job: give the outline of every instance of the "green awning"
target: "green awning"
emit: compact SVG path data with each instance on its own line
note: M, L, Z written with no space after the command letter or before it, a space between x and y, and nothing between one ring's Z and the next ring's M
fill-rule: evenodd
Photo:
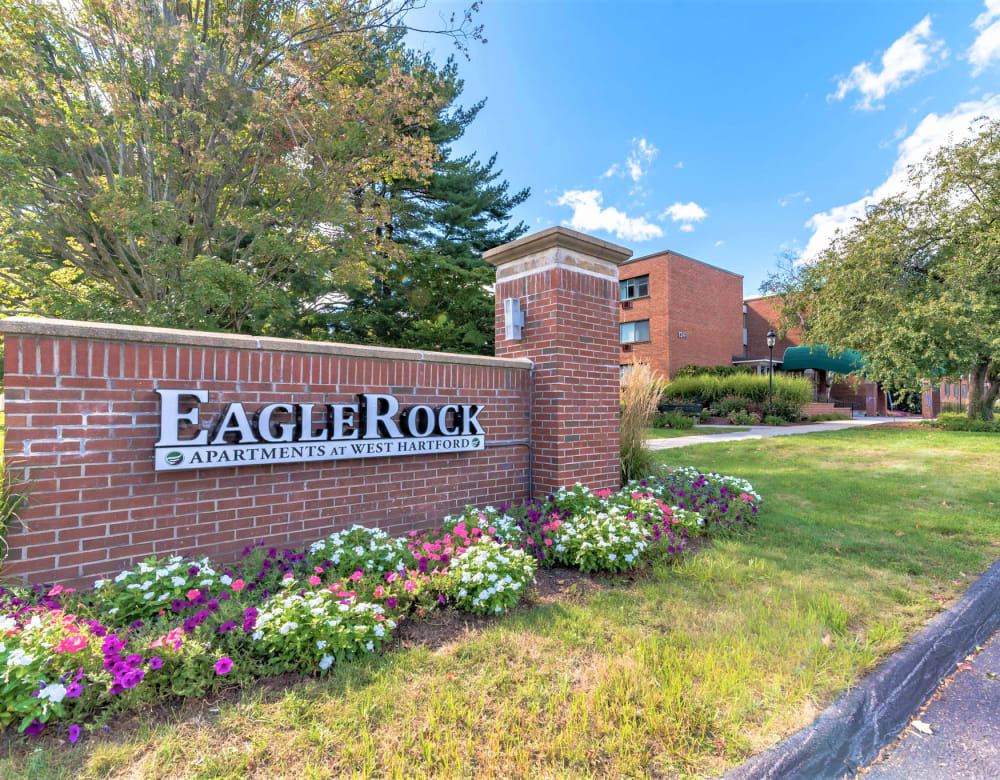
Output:
M824 345L788 347L785 351L781 369L785 371L799 371L808 369L832 371L841 374L848 374L863 369L865 361L861 354L852 350L847 350L834 357Z

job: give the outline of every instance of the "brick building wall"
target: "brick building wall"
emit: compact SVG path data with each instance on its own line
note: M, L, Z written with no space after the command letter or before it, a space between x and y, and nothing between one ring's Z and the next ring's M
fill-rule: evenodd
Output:
M628 351L620 350L620 364L626 364L636 360L648 363L653 370L665 378L670 375L670 350L668 314L670 276L668 262L665 254L630 261L619 268L619 279L624 280L648 275L650 295L632 300L626 305L619 304L619 322L649 320L650 341L632 344Z
M626 364L635 358L647 363L664 377L671 377L685 365L729 365L734 355L742 354L742 276L715 267L673 252L668 251L630 261L620 267L620 280L649 275L649 296L631 301L629 306L620 306L620 322L650 320L650 338L648 342L633 344L629 350L620 352L620 364Z
M773 327L777 333L778 313L775 296L750 297L744 300L746 309L747 348L746 357L750 359L767 359L769 354L766 339L767 332ZM774 350L774 358L779 361L788 347L799 346L803 344L801 328L793 328L777 341Z
M464 505L520 500L528 496L529 362L155 329L12 318L5 321L6 458L30 480L30 501L22 514L27 530L13 531L4 574L33 579L71 580L119 570L150 554L197 553L228 559L259 538L280 545L311 541L353 523L377 525L394 534L430 525ZM244 466L154 473L152 452L158 434L159 400L153 388L209 388L209 403L201 405L204 420L232 401L244 401L248 410L273 402L351 403L359 392L393 393L402 404L479 403L488 446L484 451L341 461Z
M673 255L669 266L668 303L669 373L672 377L684 365L701 365L705 366L730 365L734 355L742 354L742 276L716 268L680 255Z

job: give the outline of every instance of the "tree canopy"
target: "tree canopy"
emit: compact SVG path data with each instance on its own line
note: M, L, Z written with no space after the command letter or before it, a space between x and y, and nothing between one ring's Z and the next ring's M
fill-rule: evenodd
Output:
M83 0L79 3L28 0L6 4L0 12L0 211L0 305L5 312L330 339L334 322L315 318L346 290L370 291L378 280L421 275L436 263L426 252L446 252L450 242L461 247L447 263L476 277L477 289L488 279L475 268L475 253L508 234L505 227L475 227L496 218L505 223L522 194L508 196L492 167L468 157L452 159L443 148L478 112L447 109L461 91L453 63L441 69L403 46L404 18L416 0L212 0L148 3L143 0ZM459 40L482 37L469 12L447 31ZM434 329L430 306L413 320L415 329ZM439 273L428 289L451 296ZM442 310L462 302L439 296ZM462 227L448 233L449 219Z
M940 149L911 170L909 192L876 203L848 230L839 234L817 259L787 267L764 283L764 291L779 293L784 326L802 324L806 340L839 350L856 349L867 359L866 375L890 385L906 387L918 378L937 383L946 377L970 375L969 416L990 419L1000 388L1000 122L979 121L972 138Z

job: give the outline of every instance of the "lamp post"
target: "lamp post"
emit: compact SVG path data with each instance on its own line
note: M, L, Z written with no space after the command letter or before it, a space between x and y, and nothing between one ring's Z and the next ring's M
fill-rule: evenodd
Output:
M773 350L777 340L777 335L773 329L770 329L766 335L766 339L769 350L769 394L768 413L770 414L773 408Z

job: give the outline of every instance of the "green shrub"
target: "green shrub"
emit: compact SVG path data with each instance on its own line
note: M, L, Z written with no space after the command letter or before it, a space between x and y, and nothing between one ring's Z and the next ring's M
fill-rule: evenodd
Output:
M729 413L728 418L731 425L755 425L760 423L760 419L759 415L743 410L739 410Z
M738 374L749 374L753 372L753 368L748 366L734 366L728 365L710 366L686 365L677 371L675 376L682 377L686 377L702 375L707 375L717 377L723 377Z
M763 420L764 424L774 426L778 426L783 425L788 421L784 418L776 415L771 414L765 416Z
M763 407L768 415L778 417L787 422L796 422L800 417L801 405L792 403L785 399L776 397L771 404L764 402Z
M685 429L689 429L693 427L695 423L695 417L679 412L667 412L656 414L653 419L653 427L658 428Z
M734 396L729 396L718 401L713 407L717 416L727 417L734 412L749 412L749 407L751 402L747 399Z
M745 405L766 403L769 397L769 377L740 372L720 377L709 374L701 374L690 376L679 376L667 384L663 397L670 399L695 399L706 405L713 405L727 396L738 397L745 400ZM797 410L812 399L813 391L812 383L807 378L776 374L773 378L773 394L775 402L780 401Z
M707 422L712 415L712 411L708 408L703 408L699 414L699 420L703 423Z
M926 424L942 429L953 431L1000 433L1000 421L995 420L991 421L971 419L965 415L954 413L942 413L934 421L930 421Z
M849 418L839 414L826 413L826 414L813 415L808 418L810 422L837 421L841 421Z

